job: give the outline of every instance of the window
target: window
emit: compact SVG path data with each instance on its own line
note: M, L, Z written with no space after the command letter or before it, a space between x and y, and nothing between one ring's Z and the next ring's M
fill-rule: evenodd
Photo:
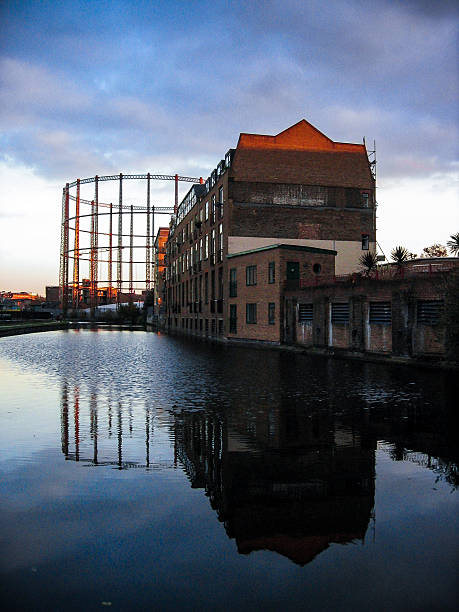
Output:
M362 234L362 238L361 242L362 246L362 250L369 250L369 235L367 234Z
M321 265L320 263L317 263L313 264L313 271L315 274L319 274L321 271Z
M268 306L268 324L273 325L275 324L275 303L269 303Z
M229 292L229 297L237 297L237 272L236 268L231 268L233 269L230 269Z
M216 200L216 196L214 195L212 195L211 202L211 223L213 223L215 222L215 218Z
M257 322L257 304L250 303L246 303L246 323L249 324L256 324Z
M252 286L257 284L257 267L256 265L246 266L246 285L248 286Z
M203 220L207 221L209 217L209 203L210 202L206 201L205 206L205 219Z
M207 271L205 274L204 285L205 303L208 304L209 290L208 275Z
M209 249L209 237L208 233L205 237L204 246L204 257L205 261L208 257Z
M431 325L429 326L437 325L440 321L440 319L444 309L444 304L443 300L418 300L417 305L417 323L423 325Z
M211 264L215 264L215 258L216 240L216 236L215 229L212 229L211 235L210 252Z
M391 324L391 302L369 302L369 324Z
M299 304L298 307L298 322L301 323L312 322L313 320L313 304L311 303L309 304Z
M349 323L349 303L331 303L331 319L332 323Z
M237 334L237 305L235 304L231 304L230 307L230 325L229 332L233 334Z
M275 262L269 262L268 271L268 283L272 284L275 283Z
M223 187L221 186L219 189L219 217L221 218L223 217L224 201Z
M218 238L218 261L222 263L223 257L223 225L221 224L219 225Z
M364 208L368 208L369 206L369 194L367 193L362 193L361 196L362 207Z

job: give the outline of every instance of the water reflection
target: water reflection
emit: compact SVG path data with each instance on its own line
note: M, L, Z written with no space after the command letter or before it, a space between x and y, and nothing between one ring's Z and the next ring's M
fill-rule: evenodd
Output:
M223 398L218 404L210 399L199 408L174 405L161 411L146 399L133 407L133 397L121 398L109 389L98 393L94 387L82 392L79 385L63 382L61 392L61 447L66 459L94 466L113 466L117 468L173 469L182 466L193 488L203 488L229 538L234 539L240 554L261 550L274 551L300 565L307 564L333 543L363 542L374 519L376 449L382 439L393 461L409 461L433 471L454 488L458 486L457 445L450 446L458 434L444 427L445 405L436 404L434 409L414 391L408 401L401 392L388 407L384 398L392 392L389 384L383 399L379 391L363 394L356 390L344 399L335 368L329 364L311 380L311 393L306 401L297 388L292 395L292 364L285 370L281 362L279 369L271 372L269 394L259 379L266 377L266 371L253 372L252 379L260 393L256 396L242 391L243 385L234 388L230 404ZM154 436L165 432L173 452L165 456ZM242 364L226 364L225 376L236 376ZM323 386L319 393L317 378Z

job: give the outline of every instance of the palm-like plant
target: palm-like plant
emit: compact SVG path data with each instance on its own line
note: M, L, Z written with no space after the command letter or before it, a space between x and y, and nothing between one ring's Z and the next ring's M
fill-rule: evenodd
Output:
M410 259L410 253L405 247L401 246L396 246L391 252L391 258L397 265L401 265L401 264L409 259Z
M377 265L377 258L376 253L368 252L360 257L359 262L361 266L365 270L365 274L368 276L372 271L376 269Z
M451 240L447 241L447 245L449 249L453 254L454 255L459 257L459 232L450 236Z

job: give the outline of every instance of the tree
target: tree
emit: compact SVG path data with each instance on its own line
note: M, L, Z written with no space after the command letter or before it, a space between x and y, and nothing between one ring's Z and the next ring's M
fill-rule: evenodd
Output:
M421 256L424 258L430 258L447 257L448 254L445 246L439 244L435 244L424 248Z
M455 234L454 234L449 237L452 239L447 242L447 246L453 255L458 256L459 258L459 232Z
M360 257L359 262L361 266L365 270L365 274L368 276L372 271L376 269L377 265L377 258L376 253L368 252Z
M412 255L405 247L401 246L396 246L391 252L391 258L397 265L401 265L404 262L411 258L410 256Z

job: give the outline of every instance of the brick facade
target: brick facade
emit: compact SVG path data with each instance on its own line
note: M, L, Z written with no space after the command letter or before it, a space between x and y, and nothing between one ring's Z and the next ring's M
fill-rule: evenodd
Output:
M291 321L285 323L293 327L294 331L290 336L284 338L287 342L307 347L335 349L409 357L432 357L444 355L448 348L445 341L446 331L443 322L443 311L446 298L447 272L434 275L425 274L418 277L380 280L357 277L347 282L336 282L317 287L305 288L299 291L287 291L284 296L286 313L290 313ZM299 314L301 309L305 310L309 304L313 310L312 320L301 323Z
M364 145L334 142L304 120L275 136L241 134L236 149L229 151L203 185L194 185L181 203L171 223L167 251L166 289L167 303L167 329L204 336L232 337L229 331L229 269L233 265L229 256L281 243L337 252L338 273L355 271L363 248L373 249L376 239L375 216L375 183ZM268 304L275 304L275 317L279 317L282 301L271 285L258 299L260 321L267 320ZM262 332L263 339L279 342L282 329L267 323ZM243 328L248 339L257 334L252 323ZM265 255L255 255L257 267L266 265ZM281 249L277 255L279 267L285 265ZM247 314L238 311L238 324ZM363 235L368 243L363 247Z

